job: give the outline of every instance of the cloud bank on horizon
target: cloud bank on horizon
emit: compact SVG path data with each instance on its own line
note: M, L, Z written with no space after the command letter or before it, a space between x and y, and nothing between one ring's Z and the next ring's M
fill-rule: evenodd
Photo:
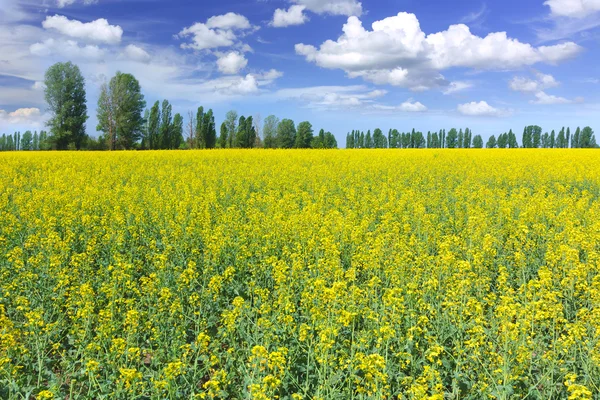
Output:
M491 135L526 122L592 125L598 121L599 98L591 88L600 82L596 66L599 56L600 0L540 0L524 5L514 0L497 3L469 0L453 6L439 0L434 1L438 10L432 11L432 5L413 5L408 9L394 9L371 0L256 0L246 5L226 0L210 8L221 12L207 14L204 6L136 0L117 2L81 0L0 0L0 132L22 129L43 129L45 116L43 83L45 70L56 61L71 61L79 65L86 78L90 118L88 133L95 135L94 115L99 87L117 71L133 73L139 80L149 104L166 97L181 114L201 104L213 108L220 119L228 108L236 108L242 113L258 113L313 120L342 137L349 130L377 122L386 127L433 125L429 129L461 123L488 129Z

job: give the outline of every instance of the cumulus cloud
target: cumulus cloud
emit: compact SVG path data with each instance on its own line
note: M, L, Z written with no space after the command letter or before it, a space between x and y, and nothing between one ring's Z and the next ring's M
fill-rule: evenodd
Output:
M44 41L36 43L30 46L30 53L36 56L45 57L57 55L67 58L90 60L100 61L104 56L104 51L95 45L88 45L80 46L77 41L69 40L56 40L51 38Z
M42 114L39 108L21 108L11 112L7 112L6 110L0 109L0 127L23 127L34 128L43 126L46 116Z
M399 107L400 111L411 112L422 112L427 111L427 107L425 106L421 103L417 101L418 102L413 102L409 101L403 102Z
M473 84L469 82L459 81L453 81L455 82L450 82L450 83L447 88L443 90L443 94L448 95L458 92L466 90L474 86L473 85Z
M238 52L233 51L220 56L217 61L217 64L219 71L225 74L236 74L246 67L249 61L243 55Z
M235 45L244 46L238 41L238 37L244 32L253 28L247 18L239 14L233 13L229 13L224 15L214 16L210 18L204 23L196 23L189 27L184 28L178 35L179 38L191 38L191 43L182 43L181 47L185 49L204 50L228 47Z
M292 5L288 10L282 9L276 9L274 13L273 19L270 24L274 27L285 27L293 25L301 25L305 23L308 19L304 12L306 6L302 5Z
M359 77L377 84L388 84L416 90L425 90L433 87L449 85L439 71L454 67L463 67L488 70L514 68L531 65L542 62L554 63L576 56L582 49L572 42L551 46L536 47L508 37L505 32L492 33L483 38L472 34L467 26L462 24L450 26L448 30L427 35L421 30L417 17L413 14L400 12L398 15L374 22L370 31L364 28L361 21L355 16L349 17L343 28L343 33L336 41L328 40L321 44L319 48L301 43L295 46L296 53L323 68L344 70L350 77Z
M553 95L548 94L542 91L538 91L535 95L536 99L531 101L532 104L545 105L568 104L574 102L565 98Z
M546 89L558 86L559 84L553 76L548 74L536 73L536 78L532 79L523 77L514 77L509 83L509 87L514 91L518 91L526 93L532 93L540 91Z
M543 3L550 7L551 13L554 16L576 18L583 18L600 11L600 0L548 0Z
M271 70L264 73L255 73L242 76L221 77L204 83L203 86L211 88L216 92L222 95L229 96L237 96L253 94L261 92L261 87L269 85L275 80L282 76L280 72L275 70Z
M249 29L252 27L249 21L245 16L231 12L223 15L210 17L207 21L206 24L207 27L213 29L236 30L242 30Z
M120 56L121 58L137 62L146 63L151 60L151 56L147 51L140 47L136 45L130 44L125 47Z
M549 94L544 91L547 89L559 86L559 83L552 75L536 72L534 79L523 77L515 77L509 82L509 86L512 90L534 95L535 99L530 101L531 104L543 105L566 104L572 103L575 101Z
M293 0L294 3L304 6L309 11L319 14L339 15L350 16L360 16L362 13L362 4L355 0Z
M458 112L464 115L469 116L498 117L506 113L501 110L497 108L491 106L485 101L481 101L479 102L473 102L462 104L458 106Z
M42 22L42 26L46 29L52 29L57 31L64 35L78 39L111 44L115 44L120 43L122 37L123 31L120 26L110 25L107 20L102 18L88 23L83 23L77 20L69 20L66 16L55 15L49 16Z

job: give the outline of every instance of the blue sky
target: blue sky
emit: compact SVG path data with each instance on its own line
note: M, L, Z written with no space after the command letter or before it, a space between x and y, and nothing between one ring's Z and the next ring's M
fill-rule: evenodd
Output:
M512 129L520 133L525 125L538 124L548 131L565 126L600 126L600 68L600 0L456 1L376 0L251 0L191 1L103 0L0 0L0 132L42 128L47 115L43 99L43 77L45 69L57 61L71 61L79 65L86 79L89 116L88 133L96 136L96 105L100 85L117 71L133 73L140 81L149 106L156 100L168 99L182 116L201 105L213 109L219 124L231 108L245 115L275 116L301 121L309 120L317 130L323 128L335 134L342 145L347 132L353 129L435 130L466 126L485 137Z

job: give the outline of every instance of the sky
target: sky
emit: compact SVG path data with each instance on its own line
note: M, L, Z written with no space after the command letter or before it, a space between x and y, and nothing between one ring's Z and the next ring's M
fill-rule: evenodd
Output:
M149 108L156 100L168 99L173 105L173 112L186 115L199 106L213 109L219 126L228 110L264 119L268 115L311 122L316 131L322 128L335 134L341 146L350 130L387 129L432 131L467 127L486 138L512 129L518 133L527 125L541 125L545 132L565 126L600 126L600 0L504 0L500 1L392 0L187 0L0 0L0 132L43 128L48 115L44 100L44 72L52 63L71 61L79 66L86 81L88 113L87 133L96 137L96 107L100 86L118 71L132 74L139 80Z

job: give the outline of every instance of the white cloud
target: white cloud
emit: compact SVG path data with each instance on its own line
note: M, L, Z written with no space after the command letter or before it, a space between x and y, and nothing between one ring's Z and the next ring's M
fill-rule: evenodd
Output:
M32 89L38 91L44 91L46 86L45 85L44 83L40 81L36 81L32 86Z
M243 55L238 52L234 51L220 56L217 61L217 64L219 71L225 74L236 74L246 67L249 61Z
M214 16L208 19L206 23L196 23L189 27L183 29L177 36L181 38L191 37L192 43L184 43L180 46L185 49L203 50L235 46L233 45L244 46L238 41L238 37L242 32L253 28L247 18L241 15L233 13L229 13L224 15Z
M122 37L123 31L120 26L110 25L106 19L100 19L87 23L83 23L77 20L70 20L64 16L56 15L49 16L42 22L42 26L46 29L53 29L67 36L79 39L112 44L120 43Z
M285 27L293 25L301 25L305 23L308 19L304 12L306 6L302 5L292 5L288 10L280 9L276 9L274 13L273 19L270 24L274 27Z
M30 46L30 51L32 55L43 57L48 57L53 55L57 55L68 58L79 59L100 61L105 55L104 51L95 45L90 45L80 46L77 41L69 40L56 40L51 38L44 41L36 43Z
M56 2L58 7L61 8L71 5L77 2L77 0L57 0ZM88 5L97 3L97 0L84 0L81 2L85 5Z
M126 59L138 62L145 63L149 62L151 60L151 56L147 51L140 47L132 44L126 46L120 56Z
M293 0L293 2L306 7L306 10L319 14L341 15L350 16L360 16L362 13L362 4L355 0Z
M18 128L33 129L42 127L47 116L42 114L39 108L20 108L12 112L8 112L4 110L0 109L0 128L4 129L11 128Z
M485 101L481 101L479 102L472 102L464 104L459 105L458 108L459 113L468 116L479 116L494 117L498 117L506 113L501 110L491 106Z
M545 105L568 104L573 102L565 98L552 95L550 95L542 91L538 91L540 92L535 93L536 100L531 101L532 104Z
M550 7L551 13L554 16L576 18L582 18L600 11L600 0L548 0L543 3Z
M523 77L515 77L510 81L509 86L513 91L518 91L526 93L534 93L546 89L558 86L559 84L552 75L539 73L536 73L536 79L531 79Z
M411 112L422 112L427 111L427 107L425 106L421 103L417 101L418 102L413 102L409 101L403 102L399 107L400 111Z
M355 109L363 111L369 108L375 109L379 107L374 100L387 94L386 90L373 90L365 86L359 85L351 86L322 86L298 88L292 88L282 89L276 92L275 96L279 98L299 101L306 104L307 107L321 109Z
M453 81L455 82L451 82L445 90L443 90L443 94L448 95L458 92L466 90L474 86L473 85L473 84L469 82L459 81Z
M360 20L354 16L349 18L343 28L343 33L336 41L326 40L319 48L301 43L296 45L296 53L305 56L306 60L324 68L345 70L349 77L361 77L366 80L378 84L387 84L409 88L413 90L422 90L447 84L440 71L454 67L462 67L493 70L498 69L516 68L542 62L555 63L575 56L581 49L577 44L569 42L553 46L544 46L536 48L530 45L508 37L505 32L492 33L483 38L472 34L466 25L451 25L447 31L426 35L421 29L416 15L402 12L397 15L373 23L371 31L364 29Z
M231 12L222 15L210 17L207 21L206 26L212 29L236 29L241 30L250 29L251 25L249 21L245 16Z

